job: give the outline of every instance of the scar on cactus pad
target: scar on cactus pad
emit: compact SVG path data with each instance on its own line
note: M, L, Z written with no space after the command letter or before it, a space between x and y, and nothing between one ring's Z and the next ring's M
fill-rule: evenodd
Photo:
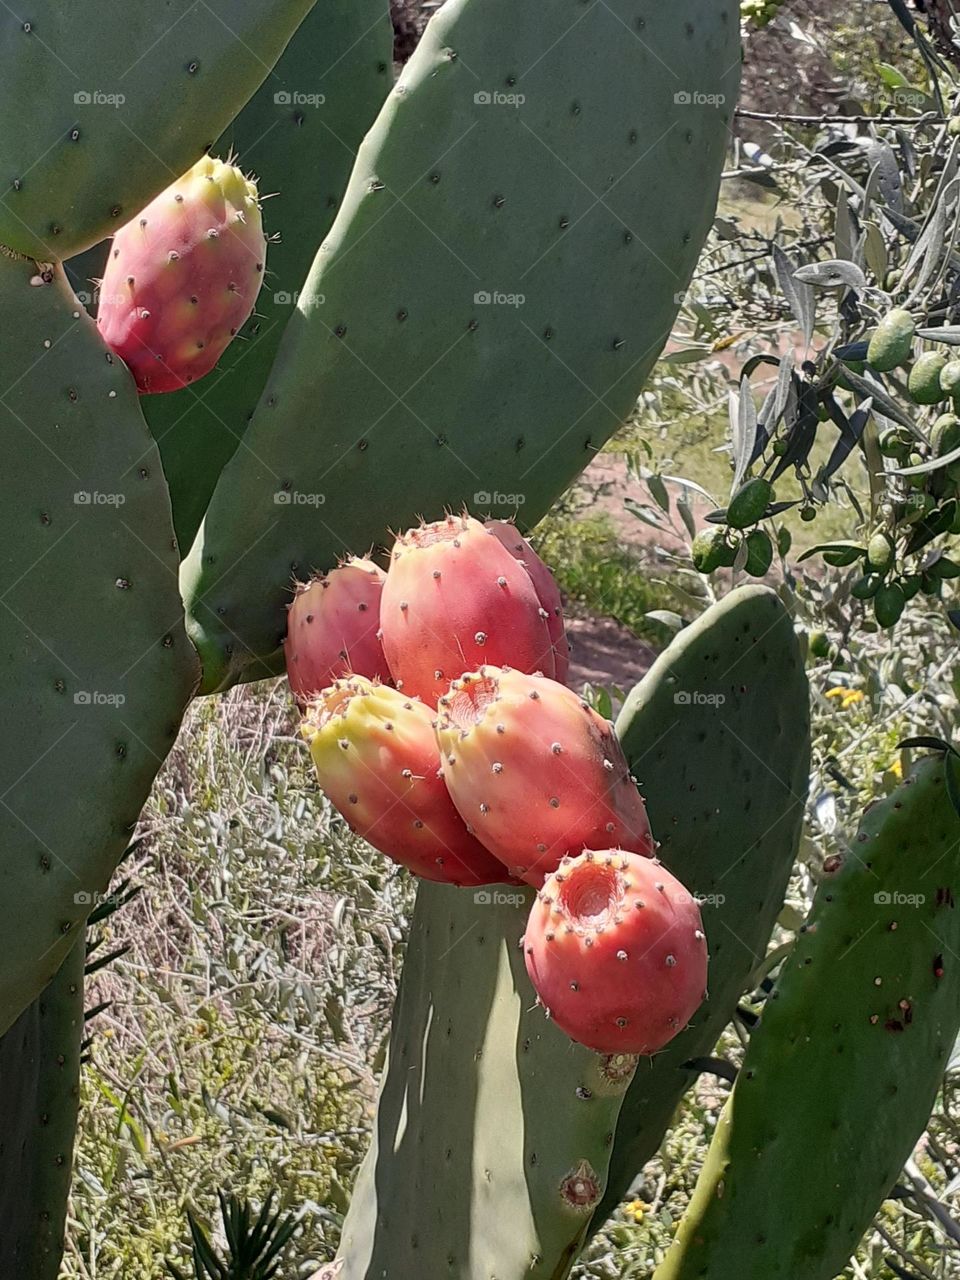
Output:
M644 805L612 727L571 689L545 677L486 665L454 681L448 694L440 699L437 726L444 775L451 797L470 830L517 876L538 887L565 855L591 848L619 847L650 856L655 848Z
M584 852L575 858L565 858L538 894L528 920L523 943L528 974L540 1000L559 1027L574 1040L602 1054L654 1054L682 1030L707 994L707 947L698 904L684 886L655 860L616 849Z
M399 688L434 704L447 690L451 680L487 661L553 677L566 671L566 643L558 616L559 598L550 594L546 608L540 596L549 573L531 550L526 563L505 545L501 525L494 530L464 513L408 530L396 539L381 602L382 639L387 661Z
M422 703L358 675L336 681L311 703L300 729L309 744L322 789L353 830L417 876L462 886L502 882L506 877L505 867L469 833L449 797L439 770L439 752L433 726L434 713Z
M194 382L210 371L253 310L263 278L266 250L256 185L231 163L205 156L115 234L101 286L97 323L104 341L127 363L141 394L174 391Z
M330 572L299 586L289 610L284 648L287 676L296 701L302 707L316 694L347 674L354 674L392 684L379 634L381 593L385 576L381 569L367 558L350 557Z

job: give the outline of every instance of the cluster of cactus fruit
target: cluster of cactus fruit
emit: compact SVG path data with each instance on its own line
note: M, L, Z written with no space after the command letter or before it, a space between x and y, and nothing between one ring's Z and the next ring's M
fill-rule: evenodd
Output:
M0 649L10 729L0 747L3 964L0 979L0 1133L0 1273L23 1280L56 1280L79 1089L83 934L92 903L105 891L191 697L286 670L322 787L350 826L420 879L372 1142L343 1229L338 1279L560 1280L659 1145L680 1098L731 1017L767 947L796 854L809 771L808 692L792 620L776 593L756 586L736 589L678 635L626 701L615 729L569 686L569 650L556 582L517 526L498 518L508 493L529 531L629 413L669 330L712 218L737 85L739 26L735 0L679 0L638 13L635 0L446 0L389 95L392 31L381 0L294 0L101 4L102 23L61 0L34 0L29 20L1 16L4 106L37 105L0 139L7 188L0 199L0 423L9 478ZM766 1249L812 1280L829 1280L856 1243L924 1123L959 1016L951 885L958 867L953 757L942 752L863 823L875 879L893 889L904 858L918 851L928 910L877 925L858 860L828 869L813 921L770 999L665 1276L721 1276L741 1264L736 1246L762 1207ZM765 574L773 546L759 524L777 511L773 488L773 472L748 479L698 555ZM785 1214L767 1189L816 1132L835 1187L853 1188L839 1223L813 1193ZM62 74L76 59L107 84L122 50L131 67L122 104L101 108ZM831 1036L865 1083L855 1097L816 1054ZM271 211L270 287L257 187L239 168L256 168ZM86 315L73 287L99 279L97 318ZM938 484L952 482L953 438L944 424ZM864 549L870 573L896 575L877 542ZM474 511L417 527L418 513ZM523 309L494 302L509 287L524 295ZM676 91L680 67L705 103ZM202 1266L220 1268L197 1225ZM857 965L833 972L857 938Z
M285 649L292 692L305 711L302 726L322 787L352 829L419 877L462 887L513 881L538 888L523 942L529 976L547 1013L574 1039L601 1053L653 1054L682 1029L705 995L707 956L698 903L657 860L645 807L611 724L564 683L570 661L559 591L547 566L514 526L500 521L481 522L464 513L408 530L396 539L386 575L369 560L351 559L300 588L290 608Z

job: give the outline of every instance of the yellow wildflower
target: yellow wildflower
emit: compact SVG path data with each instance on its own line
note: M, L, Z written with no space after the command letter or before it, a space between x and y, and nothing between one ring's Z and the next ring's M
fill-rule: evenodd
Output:
M625 1205L625 1212L637 1225L643 1221L645 1207L643 1201L636 1199Z

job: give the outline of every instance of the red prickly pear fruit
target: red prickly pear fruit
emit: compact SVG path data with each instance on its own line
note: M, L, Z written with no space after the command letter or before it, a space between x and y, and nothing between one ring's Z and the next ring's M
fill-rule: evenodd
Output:
M300 729L310 747L322 789L351 828L379 850L422 878L464 886L503 882L507 877L505 869L466 829L447 792L439 768L439 756L434 727L435 713L422 703L363 677L354 676L336 681L311 701Z
M523 942L527 972L539 998L553 1020L568 1036L600 1054L655 1054L685 1027L706 995L708 956L698 903L677 879L655 860L612 848L601 852L586 851L572 859L564 859L544 885L532 907Z
M444 520L411 529L397 537L382 598L381 613L382 640L387 661L399 689L434 704L453 679L487 661L554 676L555 664L552 640L537 594L527 571L484 525L470 516L449 516Z
M569 688L547 678L494 667L485 667L454 682L439 704L437 726L444 777L453 801L471 832L518 877L538 887L564 856L589 848L617 846L650 856L655 848L642 798L637 790L612 725Z
M210 371L253 310L263 278L266 250L256 186L233 165L206 155L115 234L100 289L97 323L104 341L126 362L141 394L174 391L194 382Z
M566 683L568 673L570 648L565 629L560 591L551 571L534 549L511 522L488 519L485 526L526 569L546 616L545 620L551 637L555 668L553 678L562 683Z
M350 557L329 573L301 586L289 608L284 650L288 680L294 696L301 707L314 695L344 675L357 674L386 683L392 683L379 636L380 601L385 575L375 563L365 558Z

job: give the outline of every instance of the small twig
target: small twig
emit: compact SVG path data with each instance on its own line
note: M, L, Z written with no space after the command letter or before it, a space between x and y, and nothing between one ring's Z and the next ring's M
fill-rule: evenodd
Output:
M908 1193L916 1200L934 1217L954 1243L960 1244L960 1227L937 1197L932 1187L912 1158L906 1162L904 1171L911 1185Z
M923 1266L918 1259L909 1254L885 1229L875 1222L874 1229L903 1262L909 1263L924 1280L937 1280L933 1273ZM917 1280L914 1272L900 1272L906 1280ZM887 1265L893 1269L900 1270L892 1260L887 1259Z
M872 123L911 126L946 123L946 119L934 112L925 113L919 117L913 116L909 117L876 115L850 115L833 113L818 115L804 115L775 112L760 112L739 108L735 112L735 117L777 123L788 123L810 125L833 123Z

